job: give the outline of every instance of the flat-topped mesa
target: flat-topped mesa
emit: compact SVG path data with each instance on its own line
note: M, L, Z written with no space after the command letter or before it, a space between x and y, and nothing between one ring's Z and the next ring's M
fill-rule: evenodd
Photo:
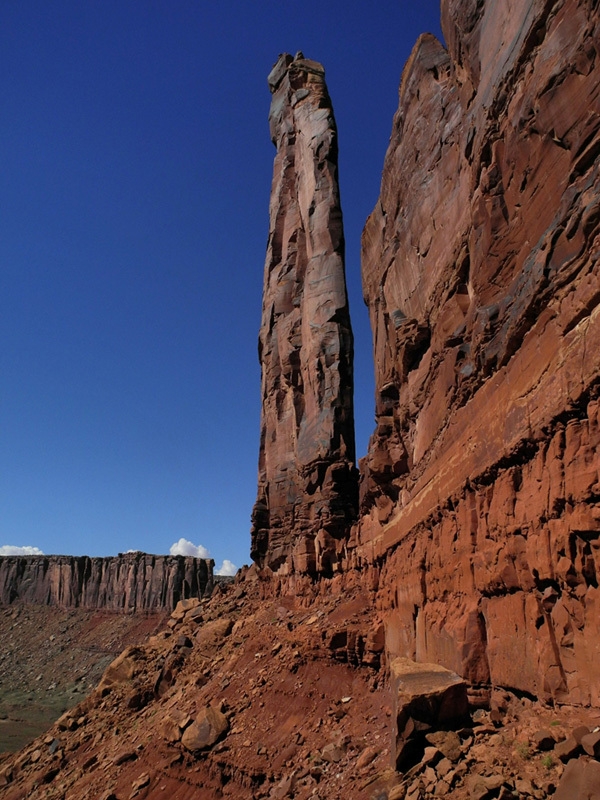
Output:
M270 201L270 227L264 274L263 306L258 348L262 374L262 410L257 501L252 514L252 557L258 565L284 573L329 574L337 568L357 506L353 408L353 339L349 315L344 266L344 237L337 176L337 131L322 66L299 53L295 56L281 55L267 80L273 97L269 117L271 137L277 148Z
M0 606L9 605L15 602L71 608L99 609L126 612L171 611L182 598L209 596L213 588L213 560L179 556L154 555L138 551L105 558L82 556L0 556Z

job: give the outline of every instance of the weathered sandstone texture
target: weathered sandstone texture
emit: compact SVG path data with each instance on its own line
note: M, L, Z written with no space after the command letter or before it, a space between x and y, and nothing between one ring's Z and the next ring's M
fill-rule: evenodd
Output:
M387 654L442 664L474 682L487 682L576 703L600 703L596 666L600 658L600 483L598 479L600 432L600 10L592 0L517 0L508 5L490 0L442 0L442 24L448 51L431 34L420 37L404 70L379 199L363 233L363 286L374 333L377 427L361 469L361 519L353 533L350 563L380 565L379 609L385 617Z
M113 557L99 558L64 556L0 556L0 605L8 605L17 601L25 603L93 609L104 609L128 612L150 610L172 610L181 598L200 597L211 592L213 585L213 560L179 556L159 556L136 552Z
M354 439L352 357L353 347L344 271L344 241L337 175L337 133L322 66L300 55L282 55L267 79L273 96L269 118L272 141L277 146L270 203L270 227L264 277L263 308L258 350L262 371L262 407L258 496L253 512L252 557L258 564L281 572L330 573L337 567L350 526L357 513L358 494Z

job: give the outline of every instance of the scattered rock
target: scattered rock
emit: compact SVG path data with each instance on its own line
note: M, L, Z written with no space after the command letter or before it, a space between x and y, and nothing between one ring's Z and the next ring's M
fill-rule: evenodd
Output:
M196 644L202 651L209 652L217 648L222 641L230 634L233 627L233 621L229 618L223 618L207 622L200 626L195 635Z
M454 731L438 731L426 734L425 738L430 744L434 746L451 762L456 762L461 759L462 753L461 742L458 734Z
M582 738L587 735L591 732L589 726L581 725L572 730L571 737L579 744L581 744Z
M180 600L177 604L170 617L175 620L182 620L186 615L190 611L197 608L200 604L199 598L196 597L187 599Z
M466 784L469 794L470 800L487 800L492 797L494 792L496 792L501 788L505 781L504 776L500 775L482 776L484 775L472 775L467 778Z
M581 745L571 736L565 740L556 744L554 748L554 753L564 764L573 758L579 753L581 752Z
M356 764L357 770L361 770L368 765L376 758L379 753L379 749L373 746L369 746L364 749L357 759Z
M60 772L60 768L58 765L47 770L42 776L42 783L51 783Z
M388 793L388 800L404 800L406 797L406 787L402 785L398 785L390 790Z
M330 743L324 747L321 752L321 756L324 761L332 763L338 763L343 759L345 752L341 746L334 743Z
M151 781L151 777L148 772L143 772L132 784L132 791L130 795L130 800L136 796L140 791L142 789L150 785Z
M97 688L98 693L103 694L111 689L115 686L131 681L136 672L137 660L141 654L140 648L135 647L128 647L107 667Z
M581 736L581 746L586 753L596 759L600 757L600 731L597 731Z
M440 762L436 764L435 769L438 776L443 777L447 775L452 769L452 762L450 758L444 757Z
M61 739L55 738L51 738L48 744L48 751L50 755L54 755L62 746L62 742Z
M184 731L181 740L184 747L190 751L200 751L211 747L225 735L229 729L229 723L226 717L222 713L211 706L207 706Z
M135 749L124 749L117 754L112 760L113 766L118 766L127 762L132 761L137 759L138 755Z
M551 731L545 729L536 732L532 737L532 741L537 750L545 752L553 749L556 745L556 741Z

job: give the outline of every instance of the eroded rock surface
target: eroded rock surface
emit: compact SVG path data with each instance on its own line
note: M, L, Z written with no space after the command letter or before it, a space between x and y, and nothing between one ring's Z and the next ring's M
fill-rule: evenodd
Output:
M0 556L0 605L9 605L16 601L40 605L115 610L130 612L144 610L172 610L180 599L192 596L200 597L212 590L214 561L180 556L159 556L136 552L105 558L65 556Z
M475 682L492 682L547 697L583 703L600 703L594 665L598 659L598 548L600 544L600 495L598 475L600 360L600 211L600 19L597 3L522 0L507 7L492 0L476 3L443 0L442 23L448 51L431 34L420 38L405 68L378 202L363 233L363 285L374 334L377 427L361 469L361 520L353 538L355 564L384 563L380 593L388 653L440 663Z
M258 497L253 511L252 558L259 564L280 572L329 573L337 566L347 534L357 510L357 475L354 466L353 378L352 373L353 344L344 272L344 241L337 175L337 131L321 65L298 54L294 57L282 54L267 80L273 96L269 119L272 139L277 148L271 193L269 237L264 276L263 310L258 350L262 369L262 409Z

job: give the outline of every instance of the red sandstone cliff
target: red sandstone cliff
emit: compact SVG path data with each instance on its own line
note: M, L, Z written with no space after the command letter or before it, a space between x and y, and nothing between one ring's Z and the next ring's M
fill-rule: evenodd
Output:
M262 320L259 343L262 378L262 408L258 496L253 512L252 557L259 565L283 572L330 573L337 565L351 523L357 512L357 476L355 467L352 366L353 342L349 316L344 269L344 242L337 176L337 131L321 65L298 54L295 58L282 54L267 80L273 96L269 118L272 139L277 148L271 193L269 238L265 265Z
M598 562L600 543L599 421L600 357L600 164L600 14L597 3L531 0L510 3L442 0L442 23L448 51L431 34L420 37L405 68L378 202L363 233L363 285L374 334L377 427L361 469L361 519L353 534L353 563L380 565L379 607L385 616L387 653L442 663L475 682L490 682L564 700L600 703L595 669L600 653Z
M180 599L191 597L201 597L211 592L213 584L213 560L178 556L159 556L136 552L105 558L63 556L0 556L0 605L8 605L16 601L35 604L93 609L104 609L129 612L140 611L172 610Z

